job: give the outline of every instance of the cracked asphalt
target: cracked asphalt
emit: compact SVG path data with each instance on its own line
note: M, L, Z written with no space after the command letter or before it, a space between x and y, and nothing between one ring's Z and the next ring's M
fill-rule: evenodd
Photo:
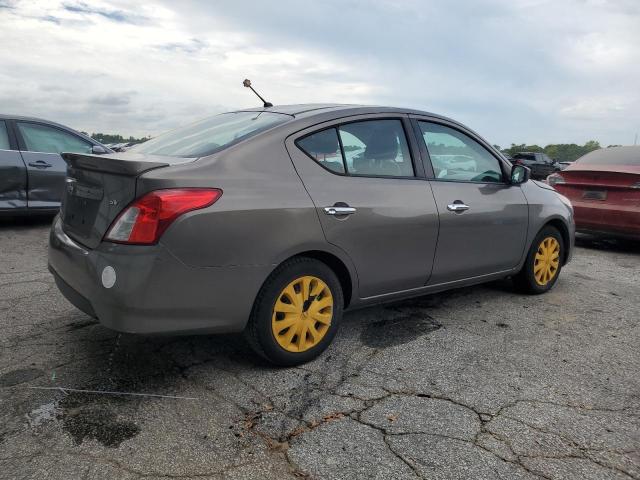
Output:
M538 297L516 295L506 281L348 313L334 343L322 357L300 368L280 369L267 366L252 354L239 336L151 337L118 334L100 326L66 302L58 292L46 268L46 244L50 219L0 220L0 478L25 479L247 478L410 479L640 479L640 245L580 239L572 264L565 268L554 291ZM159 395L149 396L79 392L71 389Z

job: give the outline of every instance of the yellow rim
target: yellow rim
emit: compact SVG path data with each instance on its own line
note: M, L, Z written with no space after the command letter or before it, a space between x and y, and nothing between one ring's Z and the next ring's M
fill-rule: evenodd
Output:
M537 283L542 286L547 285L557 274L559 267L560 243L553 237L546 237L539 245L538 250L535 256L534 269L534 276Z
M330 327L333 314L333 297L329 288L325 282L315 276L303 276L293 281L286 286L277 298L273 309L272 320L272 332L278 344L284 349L290 352L303 352L317 345L323 338Z

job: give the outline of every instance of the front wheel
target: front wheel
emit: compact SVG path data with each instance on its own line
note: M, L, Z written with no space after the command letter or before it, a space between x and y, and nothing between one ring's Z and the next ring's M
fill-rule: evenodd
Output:
M245 333L247 341L257 353L276 365L291 366L308 362L322 353L331 342L337 331L343 309L343 295L340 283L334 272L325 264L312 258L300 257L290 260L279 266L266 281L256 299Z
M540 294L549 291L556 283L562 267L562 260L565 254L564 248L564 241L559 231L554 226L545 226L538 234L534 240L528 254L525 262L521 270L514 278L515 285L520 291L530 294Z

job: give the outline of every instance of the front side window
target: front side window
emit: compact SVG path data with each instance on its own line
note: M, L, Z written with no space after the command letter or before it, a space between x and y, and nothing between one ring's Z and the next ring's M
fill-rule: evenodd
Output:
M0 121L0 150L9 150L10 148L8 133L5 121L1 120Z
M450 181L466 181L486 183L490 182L497 183L503 181L503 176L499 160L489 153L489 151L469 136L452 128L430 122L418 121L420 129L430 157L436 179Z
M251 137L274 126L286 122L292 118L287 115L263 111L261 112L238 112L221 114L166 133L130 149L139 153L178 157L200 157L210 155L233 144Z
M26 145L26 149L33 152L52 153L70 152L77 153L90 153L93 145L89 142L69 133L59 129L45 125L26 122L18 122L17 125Z

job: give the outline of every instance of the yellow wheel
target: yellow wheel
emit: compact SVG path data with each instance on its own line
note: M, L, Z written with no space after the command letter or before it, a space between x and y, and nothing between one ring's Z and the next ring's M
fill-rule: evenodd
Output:
M245 337L256 353L277 365L286 366L298 365L310 361L324 351L334 338L341 320L344 304L342 284L332 269L327 265L316 259L304 257L295 257L278 266L264 283L256 298L252 312L245 331Z
M550 236L545 238L539 243L538 250L535 256L534 267L534 277L539 286L546 286L556 275L559 269L560 259L560 244L556 238Z
M298 278L289 283L281 292L274 305L271 323L272 332L277 343L284 349L290 352L303 352L318 345L330 328L333 315L334 300L331 291L325 282L318 277L307 275Z
M524 293L535 294L543 293L553 288L559 276L565 256L564 245L563 238L558 229L552 226L545 226L538 234L532 243L526 259L521 271L514 278L515 286Z

